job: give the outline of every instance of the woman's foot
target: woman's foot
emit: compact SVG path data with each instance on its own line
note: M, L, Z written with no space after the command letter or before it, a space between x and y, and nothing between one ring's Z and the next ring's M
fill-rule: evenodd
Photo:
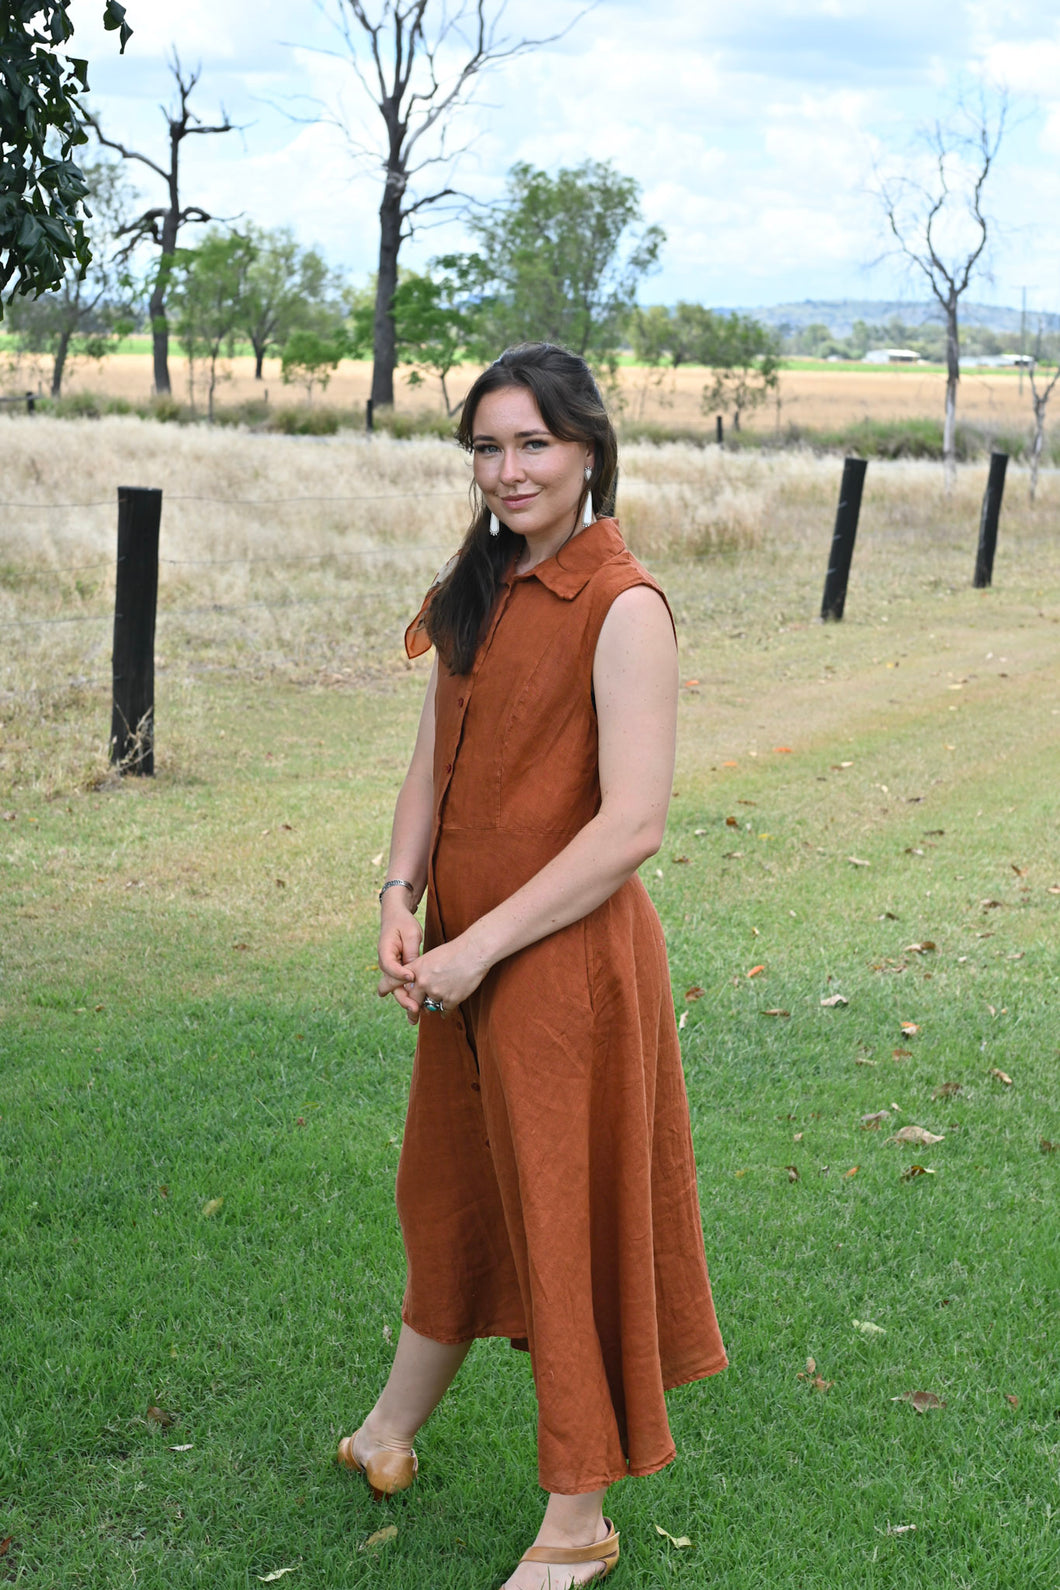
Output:
M505 1583L503 1590L565 1590L595 1582L604 1576L617 1559L618 1551L617 1535L610 1521L603 1518L602 1507L605 1491L578 1496L551 1495L533 1549L535 1553L561 1556L572 1550L586 1553L586 1560L566 1563L546 1560L522 1560ZM601 1557L592 1556L592 1546L601 1545Z
M370 1415L356 1432L340 1441L337 1456L339 1464L365 1474L376 1499L409 1488L418 1469L416 1454L409 1443L377 1428Z

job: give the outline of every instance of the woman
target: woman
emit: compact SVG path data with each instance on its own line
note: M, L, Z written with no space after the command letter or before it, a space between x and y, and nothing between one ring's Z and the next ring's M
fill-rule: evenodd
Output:
M624 1475L654 1473L674 1458L662 1391L726 1367L705 1265L687 1108L662 931L636 870L662 843L673 770L678 665L672 619L659 587L625 548L610 511L617 477L617 440L586 362L547 343L510 348L471 387L457 434L472 457L480 505L458 555L439 577L405 639L410 656L437 649L410 770L397 800L379 943L380 995L391 995L420 1028L396 1193L409 1264L401 1333L387 1387L358 1431L340 1444L339 1461L365 1472L377 1496L408 1487L418 1468L412 1440L443 1396L475 1336L507 1336L530 1351L538 1404L539 1480L550 1496L536 1541L506 1582L506 1590L562 1590L606 1575L618 1558L618 1535L602 1510L607 1486ZM414 910L427 890L425 951Z

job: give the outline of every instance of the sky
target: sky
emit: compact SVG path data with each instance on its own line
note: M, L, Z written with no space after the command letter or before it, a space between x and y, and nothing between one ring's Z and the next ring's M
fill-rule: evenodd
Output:
M502 39L563 37L488 69L450 128L455 164L431 166L418 192L439 177L481 205L503 196L506 173L517 160L551 171L589 159L609 161L640 184L643 216L668 234L659 271L641 285L642 302L748 306L845 298L924 300L923 281L890 254L874 181L930 174L917 137L983 92L996 112L998 90L1009 93L1008 122L984 198L994 225L985 269L968 295L973 301L1017 306L1026 288L1028 310L1060 310L1060 9L1054 0L743 0L599 0L585 12L572 0L509 0L498 27ZM340 26L344 0L125 0L134 35L123 57L98 22L103 0L73 0L76 52L90 59L91 104L109 135L163 163L169 150L162 108L174 99L166 56L175 45L185 66L202 70L191 103L206 123L215 122L222 107L239 130L185 141L181 198L221 217L289 227L355 280L364 281L376 265L381 118L357 79ZM433 256L472 244L456 208L411 238L402 263L422 270ZM132 167L145 204L162 201L162 183L144 167ZM372 16L381 13L383 0L365 0Z

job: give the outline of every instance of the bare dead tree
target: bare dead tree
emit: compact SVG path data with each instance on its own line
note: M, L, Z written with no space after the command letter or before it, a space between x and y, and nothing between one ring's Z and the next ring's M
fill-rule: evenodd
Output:
M413 189L431 168L450 168L457 151L448 150L446 138L454 113L467 102L483 69L564 37L591 5L585 6L560 33L537 39L512 39L499 33L505 0L465 0L453 7L444 0L387 0L373 7L368 0L331 0L355 76L384 121L384 149L368 149L349 138L356 154L378 160L383 172L383 192L379 209L380 235L373 337L374 364L371 396L374 405L393 405L396 338L391 302L397 286L399 252L422 212L458 195L446 182L414 197Z
M956 404L960 376L959 303L981 264L992 224L983 207L984 188L998 154L1006 123L1007 99L1002 92L993 116L984 95L974 111L962 104L950 124L939 122L923 137L934 168L934 179L927 183L903 175L891 181L877 174L876 191L898 253L924 275L944 313L947 373L943 450L947 490L952 489L956 467Z
M166 312L166 297L180 230L185 224L208 223L215 218L199 206L182 206L179 193L179 169L181 144L189 136L222 134L235 129L222 107L220 124L206 125L190 110L188 101L201 76L201 68L185 72L174 48L169 65L177 87L177 106L172 109L161 108L167 123L170 150L168 167L104 135L97 117L86 112L84 122L93 128L101 145L119 153L126 161L137 161L148 167L166 185L167 203L150 208L122 230L128 239L124 251L127 257L139 243L148 240L158 247L160 255L149 301L153 346L154 392L167 395L172 391L168 364L169 330Z
M1029 486L1029 493L1031 504L1035 502L1041 458L1044 442L1046 412L1050 397L1060 381L1060 358L1058 358L1057 368L1046 386L1039 391L1036 380L1036 367L1033 362L1029 368L1029 372L1034 420L1034 434L1032 446Z

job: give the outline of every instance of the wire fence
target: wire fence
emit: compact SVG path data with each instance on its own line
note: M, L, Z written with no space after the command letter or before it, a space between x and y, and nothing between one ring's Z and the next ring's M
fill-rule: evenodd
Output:
M426 545L400 545L396 544L295 554L252 554L221 558L159 558L159 564L171 567L217 568L260 565L298 565L415 555L445 557L452 549ZM265 507L352 503L402 502L428 495L432 501L467 496L466 491L455 490L426 493L419 489L402 492L355 494L317 494L255 498L173 493L165 493L165 503L200 503L228 507ZM211 604L205 608L163 608L166 617L191 617L268 608L280 610L326 604L334 598L305 598L272 603L261 601L233 604ZM5 571L14 574L67 574L108 571L114 568L114 559L103 562L67 565L5 562ZM114 615L109 613L0 620L1 630L90 623L110 623ZM115 508L114 498L74 502L0 502L0 510L47 512Z

